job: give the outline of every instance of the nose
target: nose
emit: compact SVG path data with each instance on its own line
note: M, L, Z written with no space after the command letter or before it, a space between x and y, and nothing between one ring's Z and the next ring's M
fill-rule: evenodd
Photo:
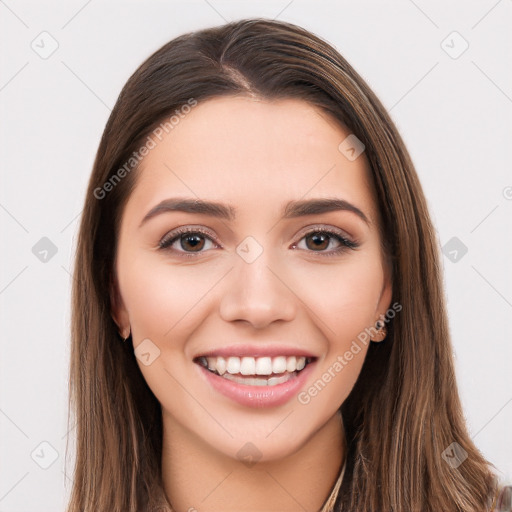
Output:
M228 275L228 279L224 284L224 288L220 305L220 315L223 320L230 322L238 321L245 322L257 329L261 329L279 320L290 321L296 316L298 298L293 292L292 287L287 283L286 274L276 262L270 262L265 250L255 261L248 263L241 258L237 260L233 269Z

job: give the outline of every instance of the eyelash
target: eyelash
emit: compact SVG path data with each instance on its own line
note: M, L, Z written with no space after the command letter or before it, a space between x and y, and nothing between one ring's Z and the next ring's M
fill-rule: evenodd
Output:
M336 256L350 249L354 250L358 248L360 244L348 239L340 233L335 230L322 227L314 228L303 234L299 241L312 234L316 234L320 233L329 235L341 244L339 248L329 251L318 251L306 250L307 252L316 253L321 257ZM173 251L170 247L184 234L202 234L215 244L220 245L212 234L200 228L184 227L186 228L180 228L166 235L159 243L158 248L161 250ZM179 251L174 251L182 257L189 258L195 258L204 251L195 252ZM296 247L297 243L292 245Z

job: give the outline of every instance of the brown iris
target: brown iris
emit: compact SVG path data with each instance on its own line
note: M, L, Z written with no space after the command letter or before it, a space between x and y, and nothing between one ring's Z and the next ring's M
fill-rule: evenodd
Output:
M195 252L200 251L204 246L205 241L204 240L204 236L197 234L193 234L187 233L180 236L180 244L183 249L187 251L191 251ZM186 247L187 244L190 247Z
M328 247L331 236L327 234L323 233L314 233L306 236L306 244L309 249L325 249ZM308 241L313 239L314 243L313 245L308 242Z

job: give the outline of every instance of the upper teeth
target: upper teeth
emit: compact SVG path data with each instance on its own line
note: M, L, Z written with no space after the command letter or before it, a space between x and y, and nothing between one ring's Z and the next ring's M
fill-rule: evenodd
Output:
M306 362L306 357L287 356L278 356L276 357L260 357L256 358L252 357L201 357L200 362L210 370L215 371L221 375L225 373L233 374L252 375L267 375L298 371L302 370L305 366Z

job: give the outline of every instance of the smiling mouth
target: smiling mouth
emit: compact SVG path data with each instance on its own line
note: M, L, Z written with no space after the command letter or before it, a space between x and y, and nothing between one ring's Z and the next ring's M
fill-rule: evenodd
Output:
M255 386L273 386L286 382L291 379L296 377L307 365L312 363L317 359L313 357L295 356L259 357L208 357L202 356L194 359L194 362L214 374L225 379L244 385Z

